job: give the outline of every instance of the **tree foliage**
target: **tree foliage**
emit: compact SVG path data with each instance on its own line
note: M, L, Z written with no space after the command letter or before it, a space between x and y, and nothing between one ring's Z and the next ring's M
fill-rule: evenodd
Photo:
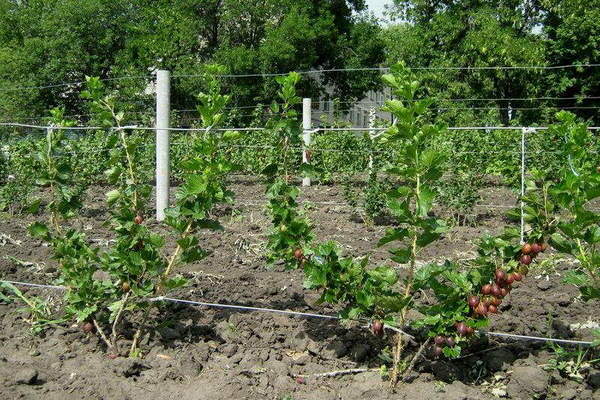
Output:
M82 110L82 102L78 95L83 85L55 86L41 89L5 90L10 88L44 86L55 83L85 81L85 76L108 78L145 75L158 67L183 75L201 75L204 63L215 62L228 66L231 74L284 72L317 68L338 68L376 65L383 61L383 49L378 35L379 27L371 20L357 17L353 12L365 9L363 0L310 1L272 0L181 0L102 1L94 0L35 0L23 2L0 0L0 89L0 114L13 118L37 116L50 107L65 106L68 114ZM233 95L232 101L240 105L272 98L278 86L271 78L241 78L228 81L227 88ZM359 96L377 78L376 74L330 74L324 80L307 79L304 89L312 91L324 84L332 84L339 94ZM173 106L192 107L195 94L205 89L200 77L181 78L173 83ZM143 79L120 79L108 82L110 88L118 88L124 100L143 92L148 82Z
M425 70L432 96L438 98L439 113L451 124L459 124L470 121L507 124L511 122L527 125L552 120L556 108L581 106L588 107L597 106L598 100L556 100L539 98L589 96L598 91L598 68L577 68L546 70L538 69L499 69L469 70L468 67L521 66L555 66L586 63L596 63L600 60L597 42L599 37L598 18L598 2L506 0L501 2L466 0L457 1L395 0L395 14L405 22L389 27L383 34L388 53L389 62L403 61L411 67L460 67L465 69ZM597 118L597 108L577 109L577 114L586 118ZM442 101L453 98L470 99L492 99L488 101Z

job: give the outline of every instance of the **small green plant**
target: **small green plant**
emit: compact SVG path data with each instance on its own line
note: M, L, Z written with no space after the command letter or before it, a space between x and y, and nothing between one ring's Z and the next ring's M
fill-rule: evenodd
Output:
M53 319L51 310L47 303L39 298L27 296L15 286L7 282L0 282L0 300L8 303L12 301L11 298L18 299L27 305L20 311L28 315L23 320L30 325L30 330L32 334L37 335L41 333L46 329L53 325L63 322L63 319ZM5 291L7 295L3 294Z
M363 200L365 212L368 217L371 221L376 221L381 218L388 217L389 213L387 207L387 193L393 188L393 184L386 178L379 178L377 172L371 172L364 192L364 200Z
M391 73L383 76L383 80L391 89L395 99L386 101L383 110L391 113L395 118L395 123L388 128L378 140L399 148L394 154L394 158L386 170L388 174L397 178L399 185L388 192L388 206L397 226L388 230L385 235L379 242L379 247L391 243L398 243L397 247L390 249L391 260L399 264L407 264L407 273L403 283L403 294L398 301L401 309L398 322L401 326L405 325L407 312L413 305L414 287L418 256L423 249L440 238L447 229L445 222L430 215L435 194L432 184L443 175L444 155L431 147L433 139L444 131L445 127L427 122L427 109L433 103L431 99L418 99L417 95L421 87L420 83L412 73L401 65L397 65L391 68ZM397 335L394 357L394 366L399 365L404 344L401 335ZM392 372L392 383L397 381L398 370L396 366Z
M300 79L300 75L296 73L291 73L286 76L277 78L280 88L278 94L282 104L273 103L270 110L276 115L268 121L267 126L275 135L277 139L277 159L263 170L263 174L266 178L268 185L266 193L269 201L268 208L272 221L273 228L268 238L267 247L268 252L267 258L270 264L281 260L287 269L296 268L304 262L304 249L312 240L312 228L308 220L300 212L297 200L300 191L293 183L293 164L299 162L300 130L298 115L294 107L299 103L300 99L296 94L296 85ZM314 174L314 169L308 164L303 164L299 172Z
M166 269L163 273L163 284L168 284L168 278L176 262L187 263L202 260L208 253L201 248L197 234L203 229L212 230L222 230L222 227L214 215L214 209L219 204L231 204L233 200L233 192L228 189L226 183L226 176L237 168L219 149L239 136L236 132L219 130L219 124L223 121L225 108L230 100L230 96L221 94L221 87L217 76L225 72L224 67L217 65L208 65L203 79L208 90L198 95L199 104L197 108L201 117L203 130L200 134L194 134L191 141L194 152L181 163L184 181L176 193L176 206L166 210L166 223L178 233L179 237L175 251L169 260Z
M584 374L593 366L600 363L600 358L593 358L594 350L590 348L584 350L580 346L575 350L568 350L558 344L550 343L549 346L552 351L554 356L548 360L547 364L543 365L543 369L557 371L563 376L581 383L584 379Z
M393 324L394 322L391 314L402 309L401 303L397 301L399 294L393 290L398 280L397 274L391 268L383 266L372 269L366 269L369 261L368 257L358 258L343 257L341 250L335 242L330 241L318 245L307 254L310 261L305 264L305 287L311 289L318 289L322 290L320 301L332 304L338 303L346 305L341 313L341 317L353 319L363 316L384 320L389 324Z

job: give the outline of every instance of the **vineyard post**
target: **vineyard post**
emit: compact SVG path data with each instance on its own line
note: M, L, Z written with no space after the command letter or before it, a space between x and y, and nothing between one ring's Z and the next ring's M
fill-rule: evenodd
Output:
M169 130L170 98L170 72L166 70L157 70L156 93L156 217L157 221L163 221L165 218L165 209L168 208L170 179L169 174Z
M312 109L311 98L303 98L303 110L302 114L303 126L303 148L302 155L303 163L309 163L310 161L308 150L311 144L311 124L312 114L311 116ZM302 181L302 186L311 186L311 177L305 176Z

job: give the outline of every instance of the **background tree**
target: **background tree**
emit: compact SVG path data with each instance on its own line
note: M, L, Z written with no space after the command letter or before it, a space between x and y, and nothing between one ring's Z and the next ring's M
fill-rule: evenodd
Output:
M383 60L383 47L378 34L379 28L374 21L356 15L365 8L363 0L180 0L103 1L93 0L34 0L23 2L0 0L0 117L13 119L40 116L43 110L57 106L66 106L67 114L83 112L79 95L81 84L22 90L10 90L16 87L37 87L59 82L83 82L86 76L97 76L106 79L132 75L150 75L150 71L159 68L169 69L176 75L202 75L202 64L216 62L228 66L230 74L287 72L293 70L341 68L379 65ZM360 97L369 84L378 80L378 74L339 74L325 74L323 79L306 79L306 84L300 90L315 97L315 90L326 84L333 85L338 96ZM233 106L269 102L276 90L274 79L257 77L229 80L224 88L231 92ZM148 79L119 79L107 82L112 89L119 89L122 100L126 99L131 111L149 109L152 99L143 95ZM173 108L193 108L195 95L203 89L201 77L175 79L173 86Z
M600 62L598 46L599 33L598 20L600 3L596 0L591 2L575 1L564 2L560 1L506 0L500 2L483 0L438 1L426 0L395 0L394 15L404 22L386 29L383 35L386 45L388 63L400 60L413 67L483 67L506 66L553 66ZM547 70L525 69L501 70L426 70L433 97L440 99L459 98L499 99L487 101L438 101L437 105L444 109L442 115L451 125L469 122L508 124L510 119L516 124L541 124L550 122L557 108L570 107L586 107L574 110L578 116L593 121L598 120L598 100L561 100L557 99L507 100L518 98L574 97L591 96L598 91L598 79L600 68L593 68Z

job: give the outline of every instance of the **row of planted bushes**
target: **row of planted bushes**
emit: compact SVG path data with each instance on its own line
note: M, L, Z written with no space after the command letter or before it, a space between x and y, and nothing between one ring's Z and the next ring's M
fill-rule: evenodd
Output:
M494 131L471 130L467 131L450 131L436 140L437 151L445 151L448 155L448 165L459 172L502 176L515 187L520 178L521 158L521 132L508 130ZM364 174L368 169L370 152L372 152L374 170L380 169L392 156L390 148L379 143L373 143L367 136L348 131L328 131L315 134L311 154L311 163L322 171L322 180L327 181L339 175ZM67 151L62 156L68 159L82 179L91 182L104 182L103 168L109 157L105 131L74 131L67 133ZM3 151L0 157L0 183L6 183L8 175L27 177L40 164L33 155L35 150L45 138L45 131L23 134L16 132L3 135ZM266 130L245 132L222 151L234 162L242 167L241 172L251 174L260 171L274 159L276 138ZM558 169L564 162L558 153L565 140L554 131L542 130L527 135L526 162L528 169ZM154 169L155 149L152 131L134 131L130 134L139 138L141 144L135 151L142 153L143 169L150 178ZM172 136L171 150L172 174L175 179L182 177L178 161L183 159L192 151L185 133L174 132ZM301 162L301 149L293 148L293 156L298 167Z
M589 150L594 141L585 125L576 123L572 114L561 113L549 134L566 137L566 145L561 154L569 161L557 171L532 172L524 198L525 219L531 228L522 239L514 227L507 226L503 234L481 238L475 259L422 263L422 250L440 239L451 228L432 211L436 196L434 185L446 172L448 152L436 149L446 129L441 125L428 123L425 115L430 99L417 99L419 83L400 65L383 78L397 96L385 106L398 120L378 139L380 144L397 150L385 172L392 180L385 202L395 222L377 242L389 250L389 260L383 265L374 266L368 257L343 252L340 243L319 241L313 234L313 223L304 215L296 199L300 192L293 175L316 172L314 167L303 165L296 171L298 160L288 156L300 142L298 126L292 106L300 101L294 89L301 77L296 73L279 79L283 109L269 123L275 137L272 162L261 170L272 224L265 245L265 261L292 269L304 270L304 288L320 292L320 301L341 306L341 317L370 323L373 334L383 337L385 327L398 331L392 340L391 380L393 384L418 359L407 360L404 331L409 325L423 330L414 337L423 344L416 357L433 341L431 356L458 357L476 332L485 328L515 284L523 280L536 256L550 246L579 260L566 275L567 281L578 287L584 300L600 298L597 279L599 266L600 217L586 206L600 195L600 168ZM214 131L189 138L195 153L184 157L182 179L174 206L166 210L165 224L171 228L170 236L177 237L175 250L163 251L166 239L147 223L151 190L141 158L145 138L112 129L105 139L110 154L104 174L112 189L105 194L115 242L100 250L87 240L85 233L65 224L81 210L83 191L74 185L76 170L64 156L73 152L64 133L51 131L35 153L40 165L33 173L38 184L49 188L50 198L44 217L29 226L30 234L47 242L61 274L57 283L65 286L66 320L76 320L86 333L98 332L112 359L121 356L140 357L145 349L137 343L148 324L139 324L130 334L132 345L124 348L119 323L135 312L142 313L144 322L160 297L187 283L176 271L185 264L201 261L210 253L202 247L202 230L222 230L215 208L216 204L233 202L233 194L228 188L227 176L235 169L231 157L216 150L237 143L234 136ZM208 131L216 125L229 98L215 89L199 98L204 111L203 122ZM92 80L87 95L99 111L109 110L118 128L122 121L98 80ZM29 322L41 329L49 325L47 317ZM412 321L408 311L418 310L424 317ZM427 303L416 301L419 293L430 293ZM108 276L101 281L94 278L99 270ZM68 124L56 113L57 124ZM404 265L402 277L395 269Z

